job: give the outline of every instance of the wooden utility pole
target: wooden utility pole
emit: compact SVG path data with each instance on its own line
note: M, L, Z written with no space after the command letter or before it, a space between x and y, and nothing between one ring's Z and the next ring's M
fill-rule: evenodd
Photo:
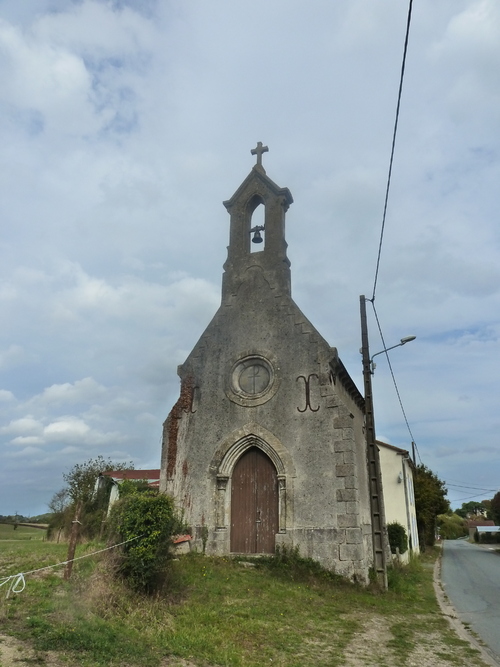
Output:
M361 327L362 343L361 351L362 355L365 401L365 428L367 451L370 500L374 559L374 568L378 583L383 589L387 589L387 565L386 560L387 538L379 451L376 444L371 375L366 309L366 296L360 296Z
M82 501L78 501L76 506L74 518L72 522L72 526L71 531L67 557L67 561L64 572L64 580L69 580L71 575L78 537L80 523L80 519L82 508Z

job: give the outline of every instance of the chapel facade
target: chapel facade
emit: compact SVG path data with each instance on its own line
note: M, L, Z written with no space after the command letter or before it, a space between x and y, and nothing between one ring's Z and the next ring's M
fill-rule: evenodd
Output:
M178 372L181 380L180 397L164 423L160 490L174 497L192 531L194 548L212 555L275 553L276 545L298 547L301 555L314 558L326 568L365 583L373 563L372 531L364 422L364 400L340 360L336 348L330 346L291 299L290 267L285 236L285 215L293 200L289 189L279 187L267 175L262 163L262 154L268 150L260 142L252 152L258 160L239 188L224 204L230 216L230 238L223 276L220 308ZM264 224L260 226L251 223L257 206L264 206ZM255 240L265 237L257 252L251 252L252 234Z

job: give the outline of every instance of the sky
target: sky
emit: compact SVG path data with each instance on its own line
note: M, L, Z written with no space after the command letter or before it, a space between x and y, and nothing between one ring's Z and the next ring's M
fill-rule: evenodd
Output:
M38 515L64 483L62 475L74 465L100 455L141 468L159 468L162 424L180 392L176 367L183 362L218 308L230 219L221 201L229 199L255 164L250 152L260 140L270 149L263 157L268 176L295 197L286 217L293 299L338 353L358 387L362 390L359 297L373 292L408 10L404 0L189 0L0 0L0 257L0 514ZM407 450L415 440L418 458L446 482L452 506L491 497L500 487L500 418L497 383L500 337L500 2L493 0L414 0L392 178L374 303L387 347L412 334L416 340L389 353L408 426L403 415L385 355L378 356L373 385L377 437ZM383 349L371 304L367 304L371 354Z

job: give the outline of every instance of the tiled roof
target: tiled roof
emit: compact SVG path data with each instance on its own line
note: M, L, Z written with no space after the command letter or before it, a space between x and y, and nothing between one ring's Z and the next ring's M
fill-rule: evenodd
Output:
M483 526L495 526L495 522L493 520L479 519L469 519L468 518L467 523L469 527L474 527L474 526L478 527Z
M147 480L151 481L160 479L160 469L152 469L148 470L112 470L106 471L101 474L111 477L118 480Z
M404 455L409 455L409 454L408 450L405 450L401 448L394 446L379 440L376 440L376 444L384 447L394 451L397 453Z

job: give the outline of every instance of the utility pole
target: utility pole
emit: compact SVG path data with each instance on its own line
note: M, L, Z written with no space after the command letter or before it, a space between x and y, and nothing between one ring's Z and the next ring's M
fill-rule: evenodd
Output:
M386 556L387 540L383 493L379 452L376 443L370 360L366 311L366 298L362 295L360 299L361 325L362 348L361 348L363 368L365 403L365 430L366 438L372 531L374 562L374 568L378 583L383 589L387 589L387 569Z

